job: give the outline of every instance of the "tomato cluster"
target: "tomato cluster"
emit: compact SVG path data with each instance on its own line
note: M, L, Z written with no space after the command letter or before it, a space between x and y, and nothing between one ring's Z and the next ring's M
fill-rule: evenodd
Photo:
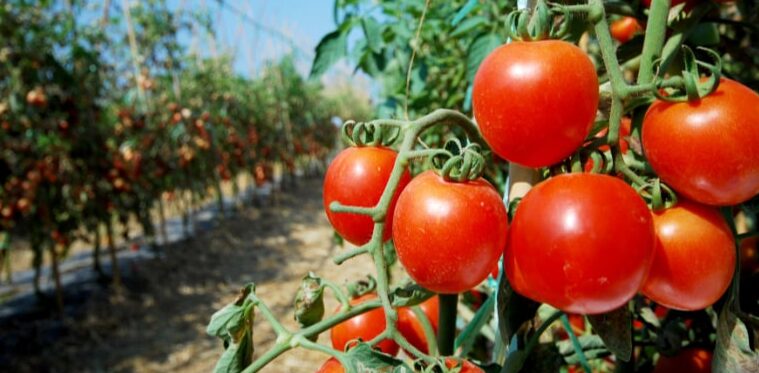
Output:
M410 179L407 169L403 171L384 220L383 242L392 236L400 261L411 277L421 286L439 293L459 293L474 287L488 277L502 252L505 243L508 224L506 210L495 188L482 178L464 182L449 181L431 170ZM359 245L367 243L371 238L375 222L370 216L353 213L332 212L330 206L334 201L345 205L372 208L379 202L396 162L397 154L391 149L375 147L352 147L342 151L330 165L325 176L323 201L326 213L335 230L349 242Z

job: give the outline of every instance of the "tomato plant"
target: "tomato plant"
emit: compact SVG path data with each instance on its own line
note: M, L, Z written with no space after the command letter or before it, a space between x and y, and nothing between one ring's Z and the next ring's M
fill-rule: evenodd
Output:
M350 342L356 340L360 339L364 341L369 341L382 333L385 329L385 314L383 309L378 308L354 317L335 326L331 330L330 336L333 347L338 350L344 350L350 346ZM395 356L399 349L398 345L392 340L383 340L376 345L381 351ZM349 301L351 305L357 305L368 300L376 298L377 294L367 294Z
M650 266L654 248L654 232L651 215L645 203L629 185L609 175L583 174L568 174L554 177L535 186L520 203L512 222L505 254L505 271L514 289L524 295L571 313L592 314L602 313L618 308L632 298L641 286Z
M514 42L497 48L485 58L479 68L473 84L473 104L474 114L484 137L495 153L509 161L532 167L540 167L554 164L571 155L584 141L591 129L598 105L598 79L592 62L576 45L562 41L547 40L531 42Z
M411 308L406 307L398 309L398 331L416 348L425 353L429 353L429 347L422 322ZM436 336L439 323L439 298L435 296L419 305L420 309L426 316Z
M681 310L698 310L709 306L718 300L729 286L733 276L736 261L735 242L729 227L717 209L681 199L676 206L654 214L653 219L657 237L651 269L641 291L645 295L654 301L666 307Z
M721 206L734 205L748 200L759 192L759 116L759 112L753 108L759 107L759 94L739 83L728 79L721 79L717 90L696 102L673 103L659 100L653 103L645 115L642 132L642 143L645 154L655 172L674 189L691 199L705 204Z
M508 224L506 212L500 197L494 188L484 178L463 182L451 182L432 171L426 171L413 179L401 194L396 205L393 221L393 239L400 261L408 273L419 285L439 293L458 293L470 289L486 279L505 246Z
M379 201L391 173L397 156L396 152L390 149L377 147L352 147L344 150L332 161L325 175L323 197L324 207L330 222L338 233L346 240L356 245L366 244L371 237L374 226L372 217L349 213L337 213L330 210L330 204L335 201L345 205L353 205L365 207L372 207ZM394 205L404 187L411 179L409 173L405 171L394 195L389 211L386 228L383 234L384 239L390 239Z

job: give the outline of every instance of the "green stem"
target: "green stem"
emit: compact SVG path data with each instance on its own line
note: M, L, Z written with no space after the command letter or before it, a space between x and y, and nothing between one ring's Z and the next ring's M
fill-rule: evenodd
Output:
M654 72L653 68L655 60L661 56L662 50L664 43L668 12L670 7L670 0L653 0L650 7L649 16L646 28L641 60L637 80L637 84L643 84L651 82L654 77Z
M456 330L456 321L458 298L458 294L439 294L439 316L438 345L440 354L444 356L449 356L453 354Z
M279 343L275 344L273 348L269 350L263 355L256 360L250 365L241 372L243 373L251 373L259 371L261 369L283 353L293 348L288 344Z
M344 251L338 254L333 258L333 262L338 265L339 265L348 260L352 258L370 252L366 246L363 246Z
M428 349L428 353L431 355L436 355L438 351L438 347L435 332L428 317L419 306L414 306L410 308L414 314L419 321L422 326L427 343Z
M278 338L282 338L291 334L277 319L272 312L264 302L253 293L251 293L250 298L254 303L256 307L271 325L277 335Z
M581 365L586 373L591 373L591 368L588 362L581 345L570 323L566 314L561 314L561 320L562 324L570 339L576 354Z

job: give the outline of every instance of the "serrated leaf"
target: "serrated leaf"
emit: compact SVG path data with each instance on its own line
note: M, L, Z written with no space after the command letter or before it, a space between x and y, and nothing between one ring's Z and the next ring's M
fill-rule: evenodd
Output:
M373 17L369 16L361 19L361 25L366 39L367 45L372 52L377 53L381 53L383 44L382 37L382 27Z
M472 82L477 71L481 63L491 52L502 44L500 37L497 34L489 33L487 34L483 34L474 39L468 48L467 57L467 81Z
M498 325L501 337L504 342L508 344L521 326L526 322L534 317L540 305L540 304L515 292L509 283L506 277L502 276L501 283L498 289L497 297L498 321Z
M347 55L347 34L338 30L325 35L316 47L316 55L313 62L310 74L310 77L315 78L320 76L330 68L336 62Z
M458 37L470 32L482 26L487 25L488 21L485 17L480 16L476 16L468 19L462 22L451 32L450 37Z
M714 373L726 373L730 372L755 373L759 373L759 352L751 349L749 333L747 327L731 310L729 306L723 307L723 309L720 314L717 327L716 347L714 353L712 368Z
M609 350L619 359L625 361L629 361L632 354L632 315L626 303L625 305L617 309L604 314L596 315L587 315L588 320L596 333L600 336Z
M452 20L451 23L452 26L456 26L463 19L477 6L479 0L469 0L456 14Z

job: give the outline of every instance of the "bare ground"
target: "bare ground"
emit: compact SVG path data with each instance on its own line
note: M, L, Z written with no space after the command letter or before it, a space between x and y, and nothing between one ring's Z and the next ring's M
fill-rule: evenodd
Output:
M292 298L301 278L310 270L339 283L360 279L372 270L368 257L357 258L339 267L332 263L331 256L341 249L333 244L333 233L321 207L321 180L304 180L292 191L281 193L269 207L249 208L218 222L218 226L187 241L171 244L164 248L161 258L130 263L131 274L125 283L125 289L118 293L102 288L77 301L76 312L69 312L62 320L50 319L43 314L21 317L0 327L0 371L25 372L211 372L222 351L221 342L205 334L205 327L212 313L234 300L240 287L249 281L257 283L257 292L288 327L296 327L292 315ZM313 372L327 358L315 352L300 350L287 353L265 368L263 372ZM274 336L270 327L258 316L254 330L257 353L263 353L273 344ZM327 299L327 310L336 308L335 300ZM329 334L324 332L318 340L328 344Z

